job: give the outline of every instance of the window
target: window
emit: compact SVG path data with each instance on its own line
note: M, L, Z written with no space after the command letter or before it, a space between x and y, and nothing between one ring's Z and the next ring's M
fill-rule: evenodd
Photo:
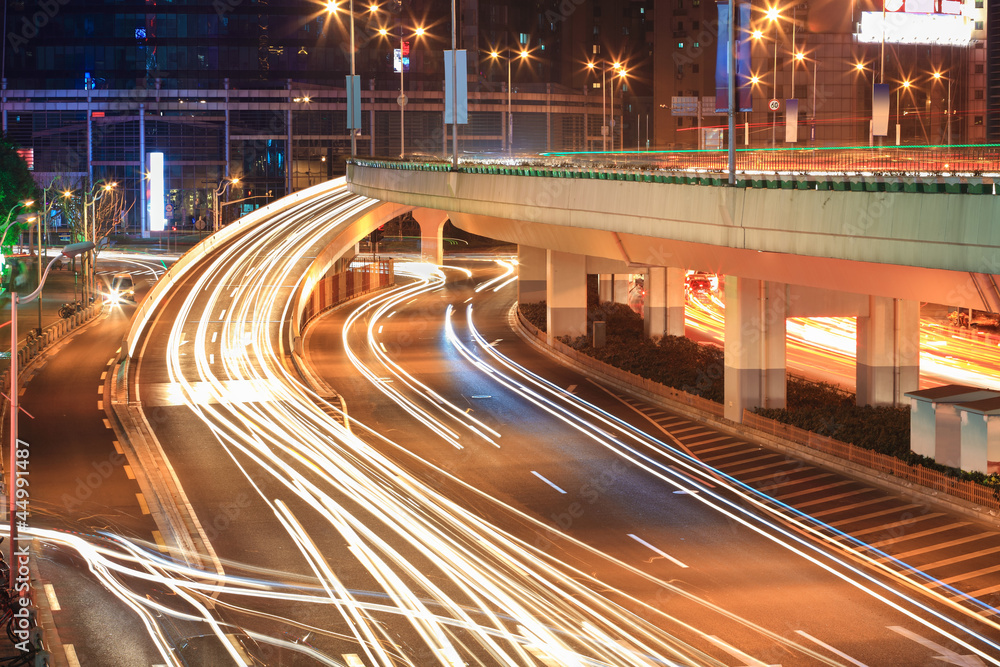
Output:
M983 125L984 120L984 116L974 116L974 125L979 126Z
M699 48L699 42L694 42L693 44L693 48Z
M683 117L677 117L676 121L677 123L677 127L679 128L683 127Z
M700 28L700 22L698 21L693 21L692 24L692 30L699 30Z
M984 22L982 21L975 21L975 30L980 31L984 30Z
M980 74L984 73L984 65L982 64L975 64L974 69L975 74Z
M681 32L684 30L684 24L682 21L679 21L676 27L676 31Z
M525 33L519 33L519 43L522 45L527 45L528 43L529 36Z
M691 67L691 71L694 75L695 74L699 73L700 69L699 64L692 64Z
M975 0L975 8L978 9L982 9L984 6L983 0Z
M985 99L984 98L984 92L982 89L978 89L974 91L974 99L979 100Z
M678 42L678 44L677 48L679 49L683 49L684 47L684 43L682 42Z

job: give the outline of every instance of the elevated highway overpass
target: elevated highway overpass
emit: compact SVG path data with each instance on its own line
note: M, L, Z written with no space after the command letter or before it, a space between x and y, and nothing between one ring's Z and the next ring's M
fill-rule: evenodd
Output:
M447 219L466 231L518 244L520 259L519 297L522 302L547 301L549 336L586 334L586 274L597 273L605 284L613 285L615 274L646 273L645 325L648 335L683 334L684 270L694 269L726 275L726 415L738 421L744 408L785 405L785 318L803 316L849 316L858 317L858 401L867 404L902 402L904 393L918 388L919 304L923 301L1000 312L1000 202L993 176L980 170L963 175L915 174L743 173L734 189L718 175L705 170L599 169L550 164L464 164L453 172L448 164L358 160L348 165L348 183L353 192L415 210L429 260L439 259L441 229Z

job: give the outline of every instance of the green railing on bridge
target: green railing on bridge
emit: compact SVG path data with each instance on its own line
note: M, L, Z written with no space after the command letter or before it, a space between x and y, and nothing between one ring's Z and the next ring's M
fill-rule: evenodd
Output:
M1000 194L996 184L1000 179L1000 144L950 147L890 147L785 149L741 151L737 161L744 164L736 180L737 188L866 192L949 194ZM725 153L720 151L678 151L673 152L601 153L554 153L531 156L464 158L455 170L460 173L551 178L581 179L728 187L728 177L725 171ZM354 158L348 161L359 166L415 171L452 171L451 163L447 161ZM782 169L769 171L770 166Z

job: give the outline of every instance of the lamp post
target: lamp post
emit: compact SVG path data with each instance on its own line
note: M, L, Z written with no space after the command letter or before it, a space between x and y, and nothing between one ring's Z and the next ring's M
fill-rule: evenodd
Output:
M95 280L97 233L97 218L96 204L103 194L110 192L117 186L116 182L107 182L102 179L94 183L94 188L103 183L88 203L87 198L87 193L83 193L83 207L84 237L86 241L87 232L91 232L91 240L94 246L86 256L87 265L85 271L86 298L88 302L92 295ZM92 227L88 225L87 207L94 206Z
M952 142L951 127L951 118L952 114L951 107L951 77L943 77L947 79L947 98L946 102L947 106L946 115L946 144L950 147ZM932 77L935 81L939 81L943 76L942 72L938 71L932 72Z
M772 84L772 98L777 100L777 63L778 41L778 21L780 14L777 7L772 6L766 11L766 16L773 26L774 52L773 61L774 59L774 66ZM772 147L776 147L776 134L777 112L772 110L771 114L772 136Z
M56 261L63 257L71 258L84 253L94 251L95 243L89 241L66 246L60 255L53 258L48 264L36 289L24 298L19 297L15 292L11 294L10 347L10 445L9 492L8 507L10 527L9 531L9 586L13 591L16 581L18 568L17 555L18 529L17 507L18 493L21 486L18 479L18 419L19 415L17 337L17 304L30 302L38 297L49 272Z
M400 44L400 55L399 59L400 77L400 95L397 101L400 106L400 159L403 159L405 155L405 107L407 100L405 95L404 76L405 67L404 64L404 43L403 24L402 17L400 17L400 28L399 32ZM426 32L423 27L418 26L414 30L415 37L422 37ZM386 28L381 28L378 33L384 37L388 37L389 33Z
M507 135L507 149L508 155L512 153L513 124L512 115L512 61L509 44L506 46L507 76L507 124L508 128ZM518 55L522 60L529 57L529 52L522 48ZM500 57L498 51L491 51L490 56L495 62Z
M908 80L903 80L900 87L897 87L897 94L896 115L897 119L896 128L896 145L899 146L901 142L901 121L903 114L900 105L900 91L904 89L908 90L912 83Z
M607 110L604 106L605 98L605 90L607 82L608 61L602 61L598 63L591 61L587 63L588 69L593 70L599 64L601 65L602 79L602 151L608 151L607 138L610 134L611 142L611 151L614 152L614 132L615 122L614 118L615 110L613 98L614 76L616 73L623 80L627 74L621 62L617 62L610 63L613 72L611 77L610 96L610 125L609 127L607 116ZM624 151L624 145L622 142L622 148Z
M354 21L355 17L353 0L349 0L349 4L348 8L350 25L349 30L350 66L351 86L347 93L348 97L353 94L353 83L356 72L355 31ZM357 130L354 128L349 128L351 137L351 156L356 157L356 138ZM338 8L335 0L330 0L327 4L327 12L331 14L336 12ZM372 4L369 11L374 14L377 10L377 5ZM360 99L354 100L354 104L360 105ZM352 125L352 119L348 117L348 125Z
M230 179L223 179L219 186L215 191L215 196L213 202L214 206L213 227L213 233L218 232L221 226L221 207L219 203L220 198L231 185L235 186L239 184L240 180L238 177Z

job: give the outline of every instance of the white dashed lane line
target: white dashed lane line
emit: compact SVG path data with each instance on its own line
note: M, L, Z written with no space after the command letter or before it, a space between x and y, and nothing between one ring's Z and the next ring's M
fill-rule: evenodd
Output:
M531 473L557 491L561 494L566 494L567 492L546 478L536 471L531 471Z

